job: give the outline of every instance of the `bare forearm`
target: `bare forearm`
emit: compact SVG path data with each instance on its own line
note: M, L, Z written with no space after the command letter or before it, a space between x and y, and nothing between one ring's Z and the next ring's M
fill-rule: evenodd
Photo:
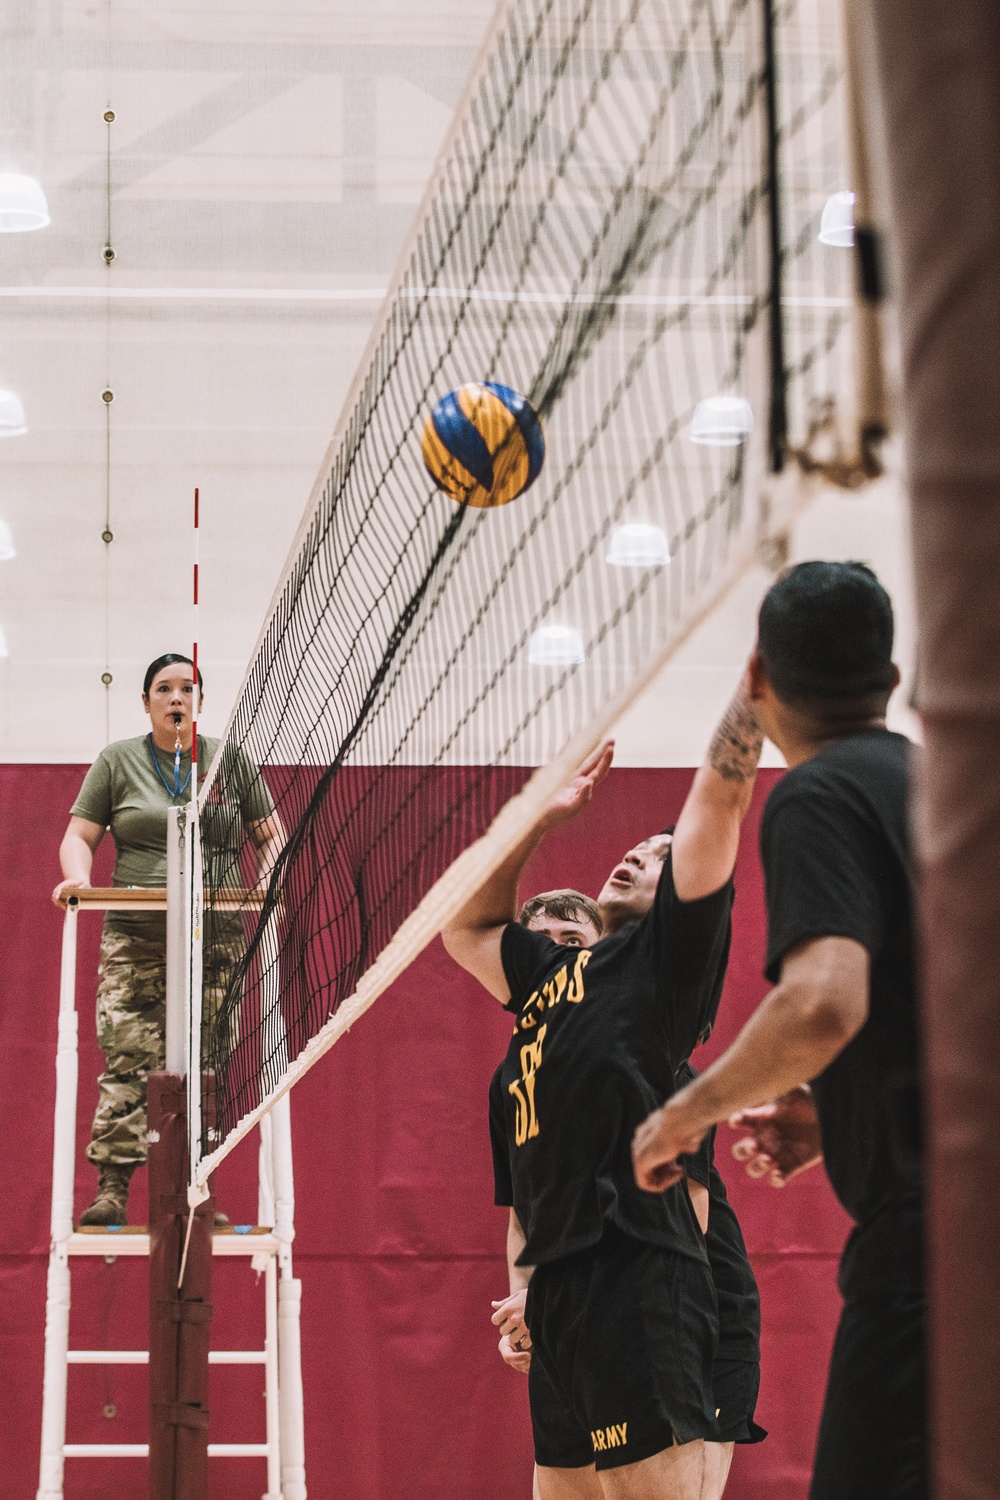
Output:
M662 1191L683 1174L679 1157L696 1150L712 1124L781 1097L799 1085L818 1076L861 1030L869 1016L870 958L865 947L852 939L830 936L805 941L783 961L780 982L752 1016L730 1048L697 1079L668 1100L639 1127L632 1142L637 1184L648 1191Z
M452 930L486 929L500 926L516 918L518 909L518 884L525 866L544 836L545 828L541 826L533 830L512 852L448 925L445 936Z
M763 741L763 737L742 683L714 733L705 762L698 770L676 825L673 843L673 871L675 888L682 901L696 900L720 889L733 874L738 851L741 825L751 800Z
M67 833L64 837L60 846L59 855L60 865L64 879L89 884L93 866L93 851L83 838L77 834Z
M511 1209L507 1238L507 1256L510 1294L513 1295L528 1288L534 1267L522 1267L515 1263L524 1249L526 1241L524 1233L519 1221Z
M749 803L758 767L763 744L763 733L758 723L747 693L745 683L741 683L718 725L711 742L706 763L722 779L738 790L741 799Z
M741 1110L767 1102L823 1072L850 1039L844 1027L822 1008L805 1005L793 986L779 986L768 996L727 1051L697 1079L674 1097L673 1103L707 1128Z
M256 847L256 855L258 883L263 886L272 872L286 841L285 831L279 819L275 816L265 822L257 825L252 831Z

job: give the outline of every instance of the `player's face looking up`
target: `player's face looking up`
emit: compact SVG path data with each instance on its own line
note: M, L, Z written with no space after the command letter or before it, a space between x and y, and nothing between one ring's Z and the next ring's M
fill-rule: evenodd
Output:
M599 894L598 902L606 916L606 926L619 927L625 923L643 917L652 907L664 860L672 841L672 835L662 834L642 841L628 851L619 865L615 867Z
M534 914L526 924L529 930L542 933L558 944L575 948L590 948L599 941L600 935L595 926L589 919L563 919L554 917L542 911Z

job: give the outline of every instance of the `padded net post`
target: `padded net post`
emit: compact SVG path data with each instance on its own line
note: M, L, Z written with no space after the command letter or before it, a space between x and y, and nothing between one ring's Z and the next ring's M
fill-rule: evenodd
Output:
M148 1079L150 1273L150 1321L149 1354L150 1422L149 1464L151 1500L208 1500L208 1392L211 1303L211 1265L214 1200L210 1198L195 1210L186 1252L183 1285L178 1286L188 1219L186 1090L180 1076L157 1072Z

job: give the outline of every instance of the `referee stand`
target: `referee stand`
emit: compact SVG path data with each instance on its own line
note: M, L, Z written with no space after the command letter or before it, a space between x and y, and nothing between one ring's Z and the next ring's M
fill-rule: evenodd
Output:
M258 1224L213 1231L214 1198L194 1210L182 1279L180 1274L188 1223L188 1134L185 1087L179 1070L150 1076L149 1085L149 1226L112 1226L76 1231L73 1220L78 1074L78 1017L76 1007L77 928L80 911L167 910L167 890L92 888L69 893L65 901L58 1028L50 1252L47 1283L40 1473L37 1500L63 1500L65 1459L148 1457L150 1500L206 1500L209 1458L266 1458L267 1488L261 1500L306 1500L300 1337L301 1282L293 1276L294 1196L289 1100L281 1099L260 1125ZM150 1333L148 1350L82 1350L70 1348L71 1265L78 1256L100 1256L110 1261L124 1255L150 1257ZM69 1365L149 1365L150 1435L146 1444L66 1442L66 1414ZM211 1350L212 1267L217 1257L247 1259L264 1282L264 1340L262 1349ZM259 1443L209 1442L208 1373L212 1364L264 1366L265 1441ZM172 811L170 822L170 852L183 845L183 824ZM168 972L168 1010L177 991L176 976ZM175 1017L169 1017L168 1049L177 1034Z

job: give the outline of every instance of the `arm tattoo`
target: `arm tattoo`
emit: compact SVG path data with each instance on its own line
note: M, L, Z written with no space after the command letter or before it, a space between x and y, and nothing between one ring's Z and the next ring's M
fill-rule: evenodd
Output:
M756 773L763 743L763 735L749 702L741 689L730 703L713 737L709 752L709 762L713 769L726 780L740 782L751 781Z

